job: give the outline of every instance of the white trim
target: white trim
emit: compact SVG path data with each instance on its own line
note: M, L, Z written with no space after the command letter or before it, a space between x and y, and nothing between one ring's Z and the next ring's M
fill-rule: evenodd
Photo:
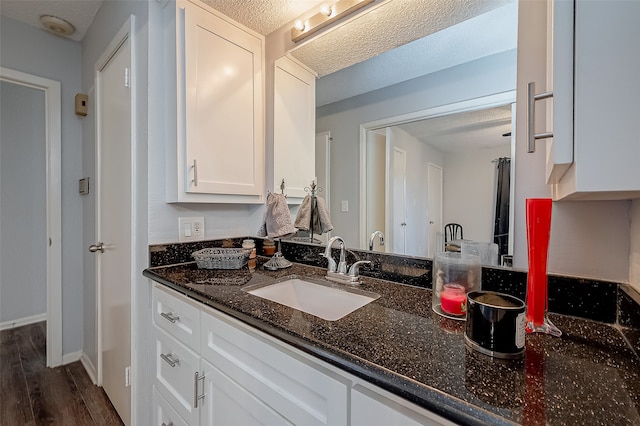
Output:
M60 82L13 70L0 66L0 79L44 91L46 102L46 194L47 236L50 242L48 246L46 263L47 275L47 311L46 315L47 327L47 336L46 355L48 367L54 367L62 364L62 240L61 173L61 86Z
M367 132L371 130L375 130L426 119L433 118L463 112L473 111L483 109L506 105L512 105L516 100L516 91L514 90L500 93L425 109L410 113L385 118L360 124L360 181L359 185L360 191L360 240L364 242L362 247L367 247L368 241L366 226L366 184L366 162ZM392 241L392 235L386 236L389 241ZM512 162L512 173L514 171Z
M97 385L97 374L96 369L92 362L91 361L89 356L84 352L82 352L79 358L79 359L91 380L94 385Z
M45 313L34 315L13 320L11 320L0 323L0 331L19 327L44 321L46 321L47 317L46 311Z
M73 353L64 354L63 357L63 362L62 360L63 365L66 365L80 360L83 353L82 351L71 352Z

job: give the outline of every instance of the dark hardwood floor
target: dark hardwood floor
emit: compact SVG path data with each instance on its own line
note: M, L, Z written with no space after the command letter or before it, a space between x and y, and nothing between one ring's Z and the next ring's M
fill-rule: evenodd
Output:
M57 425L123 425L121 421L102 388L93 385L82 364L77 362L51 369L46 367L46 326L43 322L0 332L0 426L56 424Z

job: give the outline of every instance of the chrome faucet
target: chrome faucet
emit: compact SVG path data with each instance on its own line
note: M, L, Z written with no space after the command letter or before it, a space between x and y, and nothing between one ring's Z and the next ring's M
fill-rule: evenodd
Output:
M330 239L327 243L323 257L327 258L329 263L328 268L328 272L338 273L345 274L347 271L346 261L345 259L346 253L344 241L341 237L335 236ZM334 260L331 255L331 248L335 241L340 241L340 259L338 265Z
M369 250L371 251L373 250L373 246L376 235L379 235L379 243L382 247L384 244L384 235L381 231L377 230L376 230L371 234L369 242Z
M326 278L333 281L350 284L359 284L359 266L363 264L370 264L370 261L356 261L349 269L347 274L346 251L344 241L341 237L335 236L328 240L323 256L328 259L328 269ZM340 259L337 265L335 261L331 256L331 248L336 241L340 241Z

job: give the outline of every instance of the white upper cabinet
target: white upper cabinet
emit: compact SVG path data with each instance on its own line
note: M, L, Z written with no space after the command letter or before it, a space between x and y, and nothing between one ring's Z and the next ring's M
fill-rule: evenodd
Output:
M553 185L554 199L590 200L627 199L640 197L640 145L638 127L640 116L640 50L637 45L640 38L640 1L616 1L557 0L549 2L548 82L548 90L554 91L552 121L548 126L555 136L547 144L547 182Z
M166 6L165 11L169 67L175 68L175 75L169 74L167 84L175 95L175 108L170 101L167 120L176 122L175 128L170 124L167 151L167 202L262 203L264 196L264 37L244 27L200 2L179 0Z
M285 56L275 61L274 102L274 190L279 191L283 179L288 202L293 204L300 203L306 194L304 188L309 186L315 177L315 86L316 74L294 59Z

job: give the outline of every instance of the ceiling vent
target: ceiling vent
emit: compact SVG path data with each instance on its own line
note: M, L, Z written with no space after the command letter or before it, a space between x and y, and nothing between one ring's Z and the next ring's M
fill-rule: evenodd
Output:
M61 18L55 16L47 15L43 15L40 17L40 21L43 27L49 31L57 35L64 36L69 36L75 32L75 28L72 24L65 20Z

